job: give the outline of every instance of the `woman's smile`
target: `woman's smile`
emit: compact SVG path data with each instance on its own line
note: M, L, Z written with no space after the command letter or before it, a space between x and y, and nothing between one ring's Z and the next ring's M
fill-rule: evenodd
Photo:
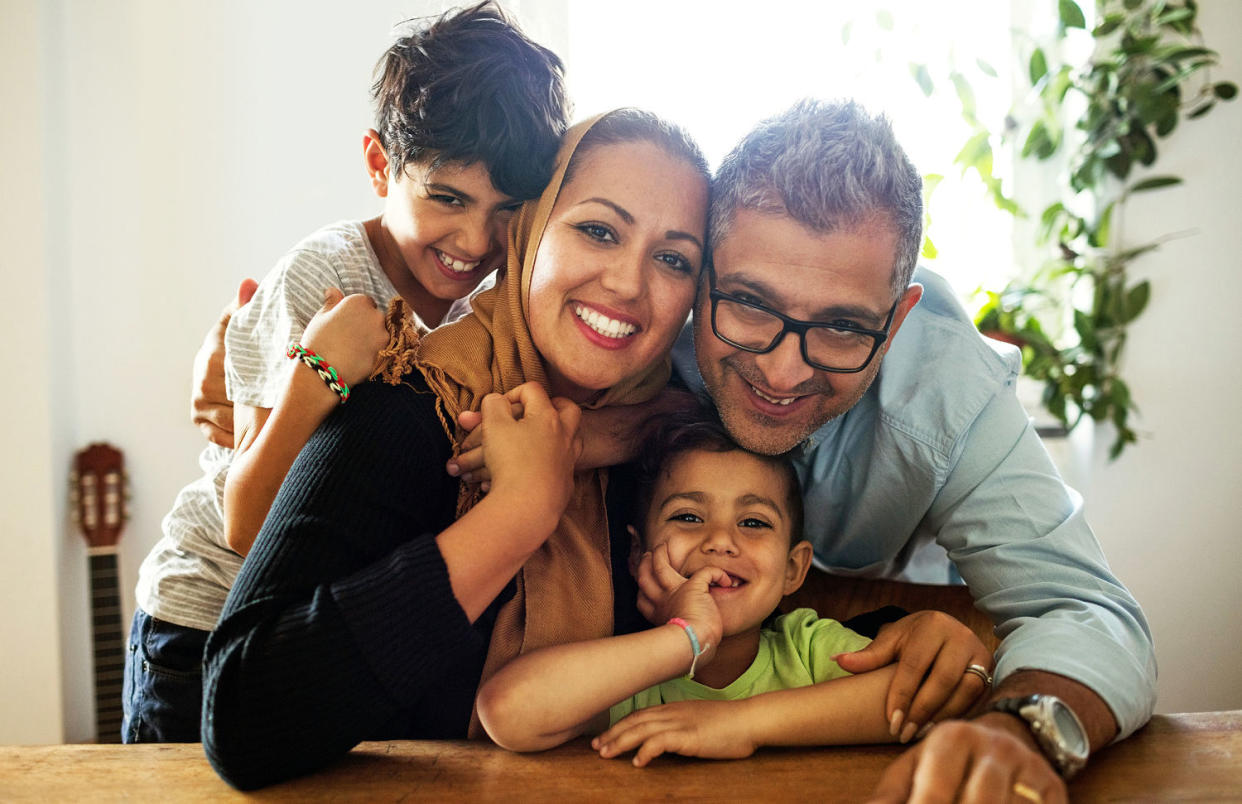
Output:
M633 339L642 329L637 320L632 317L596 306L579 302L572 305L573 312L585 336L593 343L606 349L622 349L632 343Z
M528 313L532 339L544 359L553 394L579 401L645 372L666 354L686 320L693 300L702 261L707 202L707 181L692 165L647 141L599 144L583 156L558 196L539 246L531 273Z

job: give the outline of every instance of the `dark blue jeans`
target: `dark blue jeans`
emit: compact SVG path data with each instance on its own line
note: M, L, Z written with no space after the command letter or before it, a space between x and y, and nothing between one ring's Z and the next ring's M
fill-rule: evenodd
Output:
M138 607L131 624L123 686L123 711L122 740L126 743L149 742L199 742L202 701L202 662L204 646L209 632L168 623L154 618Z

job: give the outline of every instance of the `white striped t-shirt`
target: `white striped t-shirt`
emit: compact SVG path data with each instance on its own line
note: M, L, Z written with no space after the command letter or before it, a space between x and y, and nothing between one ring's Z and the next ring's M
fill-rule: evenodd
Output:
M289 342L300 338L307 324L322 305L326 288L339 287L344 294L368 294L382 309L397 293L372 250L362 222L345 221L318 230L289 251L261 283L251 302L234 314L227 327L225 368L228 396L234 403L266 408L273 407L295 363L284 356ZM182 489L163 521L163 535L141 565L136 591L137 604L151 616L174 624L212 631L243 560L225 542L222 509L224 484L234 451L209 444L198 460L204 475ZM452 321L469 311L468 299L459 299L444 320ZM421 320L416 319L420 329L427 329Z

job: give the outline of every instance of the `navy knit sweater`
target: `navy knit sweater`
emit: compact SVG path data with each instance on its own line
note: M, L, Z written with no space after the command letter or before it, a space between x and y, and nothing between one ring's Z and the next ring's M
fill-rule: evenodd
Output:
M238 789L253 789L318 769L366 739L464 738L497 608L512 595L512 584L473 625L455 599L434 537L453 521L458 483L443 470L451 449L434 410L434 397L416 373L399 386L365 382L318 430L296 460L239 575L206 648L202 734L207 757L220 776ZM643 627L635 612L633 583L626 571L627 538L612 539L618 632ZM624 508L610 488L610 511ZM624 533L614 519L613 534Z

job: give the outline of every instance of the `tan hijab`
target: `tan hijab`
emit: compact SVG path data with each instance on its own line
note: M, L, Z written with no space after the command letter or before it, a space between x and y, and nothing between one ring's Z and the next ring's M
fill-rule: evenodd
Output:
M437 395L437 412L455 446L463 436L455 424L459 412L479 409L483 397L490 392L504 393L530 380L548 386L544 363L531 338L528 309L531 277L539 245L566 174L566 167L585 134L603 115L571 127L560 149L556 171L540 199L525 203L510 227L506 270L493 288L479 294L472 302L473 314L424 336L411 361ZM482 677L483 682L515 656L544 646L607 636L613 632L613 594L607 517L605 507L606 471L577 472L572 498L554 533L531 556L516 576L516 594L498 613ZM670 370L668 358L602 392L587 408L636 404L653 398L667 383ZM408 328L382 355L393 359L384 375L391 381L409 368L409 352L399 344L411 340ZM477 501L478 496L463 484L457 512L459 517ZM471 738L485 737L475 713L470 726ZM540 271L554 270L554 266L542 265Z

